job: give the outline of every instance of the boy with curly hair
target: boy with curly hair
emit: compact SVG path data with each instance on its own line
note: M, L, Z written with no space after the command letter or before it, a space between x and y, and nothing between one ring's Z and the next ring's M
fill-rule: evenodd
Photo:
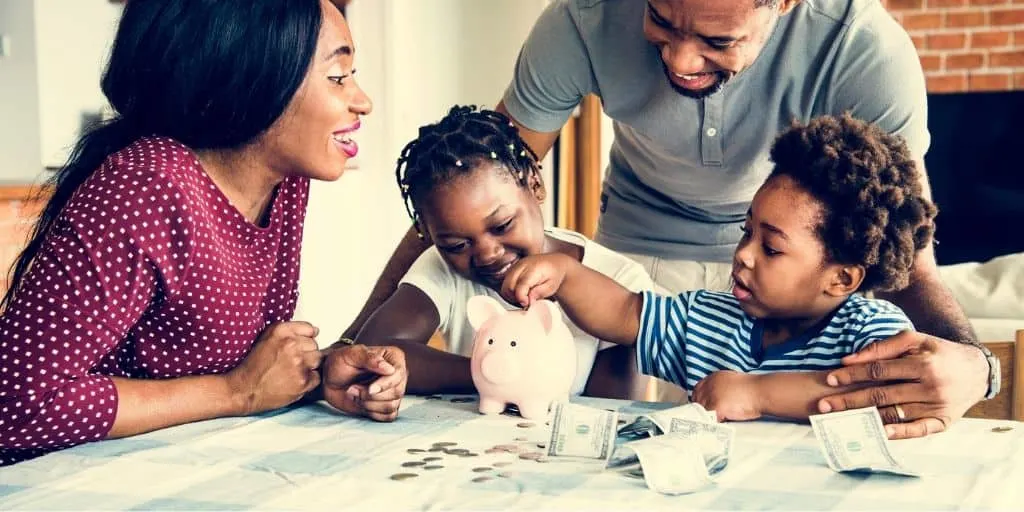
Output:
M625 345L636 344L640 371L684 386L692 400L717 411L720 420L750 420L764 415L801 419L818 412L817 401L838 391L826 383L827 371L841 366L840 358L913 326L901 310L891 303L862 296L864 292L897 290L907 285L915 254L932 241L936 207L924 197L918 172L903 140L846 115L817 117L805 125L796 123L776 139L771 152L774 168L753 199L733 261L732 294L701 290L663 297L653 292L633 293L605 277L559 255L532 256L520 261L506 276L502 292L510 300L528 307L535 300L553 296L577 325L601 339Z

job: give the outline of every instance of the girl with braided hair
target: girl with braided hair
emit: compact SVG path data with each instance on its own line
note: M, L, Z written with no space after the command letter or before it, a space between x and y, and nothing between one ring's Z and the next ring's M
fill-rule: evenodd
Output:
M636 347L641 372L684 386L694 401L717 411L720 420L749 420L765 415L802 419L819 411L819 400L838 391L827 383L828 370L841 367L841 358L912 327L904 312L889 302L863 297L863 292L899 290L907 285L915 255L932 241L936 209L924 196L916 167L903 140L847 115L815 118L805 125L796 124L777 139L770 154L776 166L753 199L733 261L733 293L702 290L671 296L632 292L560 255L526 257L507 273L502 293L511 301L528 307L531 301L553 296L578 325L604 340Z
M473 332L465 314L468 298L483 294L502 300L498 291L508 270L524 257L537 254L560 254L634 291L651 288L651 280L640 265L573 232L544 227L540 206L546 195L537 159L506 116L497 112L456 105L440 122L420 127L418 137L402 149L395 174L408 211L420 235L434 244L420 256L403 279L396 292L372 314L357 336L358 342L371 345L397 345L405 351L409 370L408 391L413 393L474 392L469 363ZM643 385L633 382L632 350L625 347L601 350L615 345L604 343L567 322L576 339L579 360L573 392L625 398L641 392ZM447 341L447 352L427 346L431 337L438 329Z

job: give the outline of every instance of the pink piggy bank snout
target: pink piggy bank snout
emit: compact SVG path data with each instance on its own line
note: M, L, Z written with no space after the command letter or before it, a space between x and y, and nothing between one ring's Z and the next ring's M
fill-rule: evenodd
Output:
M482 377L489 382L496 384L505 384L519 380L522 375L522 365L517 354L513 353L509 350L497 349L499 350L488 350L482 354L480 362L480 372Z

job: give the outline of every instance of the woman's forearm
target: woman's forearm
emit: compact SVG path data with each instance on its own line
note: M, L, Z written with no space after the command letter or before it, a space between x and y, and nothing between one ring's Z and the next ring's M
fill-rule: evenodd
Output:
M245 415L244 401L232 388L226 375L203 375L161 380L132 379L116 377L111 378L117 390L118 400L116 418L108 434L107 438L121 438L186 423L221 417Z

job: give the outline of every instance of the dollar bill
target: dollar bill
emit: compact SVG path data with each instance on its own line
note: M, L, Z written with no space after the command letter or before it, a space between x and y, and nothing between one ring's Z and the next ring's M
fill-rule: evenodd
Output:
M547 455L554 458L571 459L593 459L607 461L611 454L615 443L618 412L594 408L566 402L556 402L553 407L550 416L551 431L550 440L547 446Z
M907 467L896 459L891 452L886 432L877 408L872 407L810 416L811 425L823 454L830 468L838 472L860 472L883 473L918 477L921 473Z
M697 439L682 432L676 432L629 442L619 446L608 462L607 468L630 476L643 478L648 488L663 494L675 495L697 492L714 486Z
M669 432L670 426L673 419L685 419L710 423L717 423L717 418L714 412L705 410L700 404L690 403L684 405L658 411L654 411L638 417L632 422L619 429L619 435L627 438L638 439L660 435Z
M668 430L669 434L677 435L683 438L693 440L703 458L704 463L709 474L713 475L725 469L729 461L735 434L735 430L732 426L711 422L694 420L687 418L676 417L671 419Z

